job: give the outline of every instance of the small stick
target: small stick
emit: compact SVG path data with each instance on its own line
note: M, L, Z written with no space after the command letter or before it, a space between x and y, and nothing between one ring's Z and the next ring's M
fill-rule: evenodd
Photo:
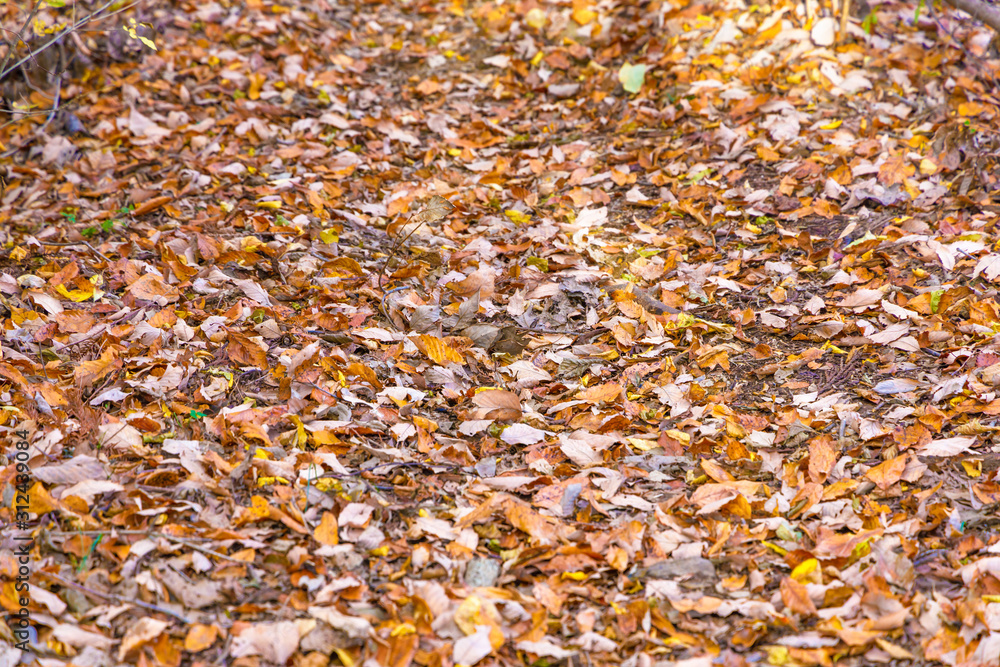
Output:
M153 533L152 535L158 536L190 548L215 557L221 559L227 560L245 565L246 562L226 554L206 548L196 544L191 543L184 539L161 533Z
M110 265L113 261L95 248L87 241L83 240L78 242L66 243L51 242L39 241L40 244L49 246L68 247L83 245L87 246L90 250L103 259Z
M378 275L377 286L380 290L382 287L382 278L389 262L394 256L396 252L402 245L407 240L421 227L425 224L425 222L421 222L404 237L398 238L397 240L390 249L390 253L383 262Z
M46 572L42 572L41 574L54 580L61 585L73 588L89 595L94 596L108 600L112 600L120 603L133 605L150 611L164 614L177 619L187 624L193 623L188 618L172 610L139 600L127 598L113 593L102 593L65 579L57 574Z
M843 0L841 20L840 23L840 38L843 39L846 37L850 10L850 0Z
M392 326L398 330L395 323L389 316L385 308L385 301L387 296L395 292L403 290L409 288L406 286L401 286L392 289L384 293L381 300L380 305L380 310L383 315Z

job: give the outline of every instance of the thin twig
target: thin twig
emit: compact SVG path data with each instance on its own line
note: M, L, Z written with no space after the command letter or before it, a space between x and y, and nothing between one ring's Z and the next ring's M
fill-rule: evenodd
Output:
M20 30L14 34L18 37L12 42L8 41L5 35L4 40L8 46L8 51L2 64L0 64L0 80L3 79L7 72L7 64L15 51L18 41L23 41L27 42L23 39L22 34L28 27L38 9L40 2L36 2L32 4L31 9Z
M12 65L6 66L7 59L5 59L4 67L0 68L0 81L29 60L33 59L37 53L43 51L53 44L61 40L68 34L78 29L95 18L106 18L135 7L138 2L129 5L107 14L100 16L103 11L116 4L119 0L109 0L104 5L77 21L71 26L55 35Z
M985 59L969 50L965 43L958 39L954 32L950 27L946 26L940 17L940 13L934 9L932 1L926 3L928 15L931 16L938 28L946 33L957 46L960 49L968 56L985 66ZM944 0L952 7L968 13L975 19L979 20L997 29L987 18L991 15L984 16L976 13L974 7L980 4L975 2L968 2L961 0ZM986 11L995 13L997 10L987 6ZM980 72L986 73L988 68L980 68Z
M49 536L58 537L66 537L80 535L86 536L95 535L136 535L151 536L159 534L155 531L135 529L121 530L123 529L105 529L101 530L45 530L44 533ZM199 539L211 539L209 538L196 538Z
M43 125L36 132L36 134L42 134L54 118L60 107L62 79L62 74L56 77L56 89L52 105L51 111Z
M376 286L380 289L382 289L382 279L385 270L398 249L419 229L426 223L424 222L420 222L404 237L398 238L391 248L378 273Z
M398 328L395 323L390 317L385 309L385 303L386 297L395 292L410 288L407 286L401 286L392 289L384 293L383 294L380 305L380 310L383 315L392 326L398 330Z
M77 583L68 580L56 574L42 571L38 574L45 577L49 577L61 585L76 589L86 594L107 600L112 600L120 603L132 605L150 611L167 615L177 619L186 624L192 624L191 620L179 613L172 610L157 605L111 593L103 593L86 587Z
M80 344L88 341L107 331L106 325L94 333L90 334L79 340L74 342L63 344L59 343L61 346L56 350L61 351L66 349Z
M229 555L200 546L189 542L185 539L176 537L162 533L151 533L151 535L162 537L166 539L217 558L227 560L245 565L246 561L241 560Z
M81 245L81 244L87 246L90 250L103 259L110 265L112 260L92 246L89 242L83 240L78 242L62 243L57 242L37 241L42 245L62 247L69 247Z

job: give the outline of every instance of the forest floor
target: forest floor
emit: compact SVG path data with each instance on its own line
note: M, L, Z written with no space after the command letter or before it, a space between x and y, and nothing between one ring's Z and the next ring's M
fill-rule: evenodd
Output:
M0 131L0 273L3 535L0 542L0 665L35 658L38 665L416 666L1000 665L1000 381L998 56L989 30L952 12L890 2L846 23L817 6L563 1L255 2L148 3L132 13L155 52L116 26L66 43L80 56L58 86L59 110L31 71L4 89L16 112ZM69 10L50 3L35 17L51 27ZM0 8L13 25L18 2Z

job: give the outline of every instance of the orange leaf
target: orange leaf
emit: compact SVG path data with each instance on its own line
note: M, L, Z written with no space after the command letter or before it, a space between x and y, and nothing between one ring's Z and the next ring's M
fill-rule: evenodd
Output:
M880 490L885 490L900 480L900 478L905 468L908 455L904 454L884 462L866 472L866 477L877 485Z
M209 647L214 643L218 635L218 629L213 625L193 624L190 629L184 640L184 649L190 652L199 652Z
M10 380L26 391L28 390L28 385L26 380L22 374L14 367L10 364L5 362L0 362L0 377L4 377Z
M781 582L780 587L780 593L785 606L795 612L804 616L814 616L817 612L815 605L809 597L806 587L802 584L789 577L785 577Z
M319 543L330 546L335 546L339 544L339 540L337 519L332 512L327 511L323 515L320 524L314 531L314 537Z
M622 393L622 387L615 382L610 382L604 384L591 387L582 391L577 394L576 399L584 401L592 404L609 403L614 402Z
M104 377L111 372L121 367L122 363L117 357L117 350L109 347L105 349L100 358L96 360L81 362L74 372L75 382L81 388L88 388L98 380Z
M132 213L132 215L137 217L156 210L160 208L171 201L174 197L164 195L166 196L155 197L143 202L136 207Z
M734 477L713 459L705 458L701 460L701 467L709 477L715 481L721 483L735 481Z
M883 185L888 186L904 182L909 177L913 176L915 172L915 167L911 164L902 155L898 155L889 158L879 167L879 180Z
M628 568L629 560L627 552L619 546L610 546L605 558L609 565L619 572L623 572Z
M562 524L558 524L555 519L547 517L535 512L522 502L511 498L505 504L505 515L509 523L516 528L526 533L542 544L555 544L564 532L561 528L566 528Z
M822 483L826 478L836 461L839 453L834 446L832 438L828 435L824 435L813 439L810 443L809 474L811 480L817 483Z

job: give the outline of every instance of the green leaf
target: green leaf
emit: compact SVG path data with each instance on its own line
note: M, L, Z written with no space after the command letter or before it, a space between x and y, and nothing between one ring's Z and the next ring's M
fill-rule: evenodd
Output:
M634 94L640 92L644 83L645 74L647 70L647 65L633 65L625 62L622 66L619 72L619 80L626 91Z
M872 11L863 19L862 27L866 34L871 35L875 26L877 22L877 17L874 11Z
M930 304L931 312L935 314L937 313L939 308L941 299L944 294L944 290L936 290L931 293Z

